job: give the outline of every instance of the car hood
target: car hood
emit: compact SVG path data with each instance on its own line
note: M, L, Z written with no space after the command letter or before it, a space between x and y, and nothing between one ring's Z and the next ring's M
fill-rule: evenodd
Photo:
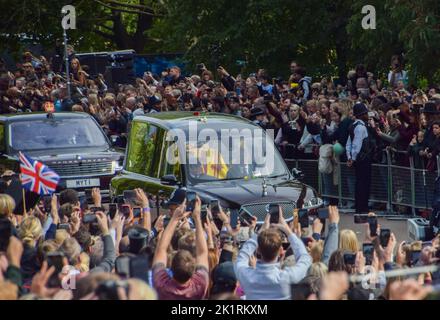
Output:
M48 152L35 152L25 153L34 159L46 163L50 163L67 161L76 160L98 160L103 161L107 160L110 161L114 160L118 160L124 155L120 153L112 150L83 150L52 150Z
M316 192L310 187L295 180L284 180L280 179L267 181L267 196L263 196L262 178L251 181L236 180L205 183L201 183L191 187L190 189L198 193L204 198L220 200L222 206L238 209L244 204L262 202L292 201L296 202L299 208L305 202L316 196Z

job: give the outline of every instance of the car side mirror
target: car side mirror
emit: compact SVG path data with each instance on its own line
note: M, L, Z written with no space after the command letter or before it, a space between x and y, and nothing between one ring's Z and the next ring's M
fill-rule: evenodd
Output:
M160 179L161 184L171 186L179 185L180 183L174 175L170 174L171 175L166 175L161 178L161 181Z
M302 180L304 177L304 173L296 168L293 168L292 170L292 174L294 178L298 180Z
M120 142L120 137L116 135L112 135L111 134L110 139L112 146L118 146Z

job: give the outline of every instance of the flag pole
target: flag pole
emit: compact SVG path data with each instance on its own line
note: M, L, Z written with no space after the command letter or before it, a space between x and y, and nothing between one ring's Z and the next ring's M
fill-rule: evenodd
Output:
M23 215L25 216L27 214L26 205L25 191L23 187L22 188L23 207Z

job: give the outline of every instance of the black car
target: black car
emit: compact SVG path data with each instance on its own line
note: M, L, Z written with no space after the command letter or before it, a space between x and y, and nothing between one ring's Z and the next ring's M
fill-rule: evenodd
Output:
M0 116L0 174L8 169L19 172L18 152L22 152L26 155L45 164L57 173L61 178L57 188L57 192L70 188L82 191L87 188L100 187L106 197L108 191L111 178L122 169L123 154L115 149L95 119L88 114L72 112L73 113L28 113L5 115Z
M258 126L243 118L229 115L212 113L205 115L189 112L166 112L144 116L135 117L132 123L123 171L112 180L110 189L112 201L118 201L117 197L123 195L124 190L140 188L153 195L169 196L177 187L184 187L189 191L196 191L207 205L212 200L219 200L222 206L239 214L245 212L256 217L260 223L264 220L269 203L281 204L286 219L292 219L294 207L315 210L323 204L322 200L314 189L300 182L296 170L290 171L274 146L272 139L266 140L265 132ZM205 128L213 134L236 129L261 135L273 152L269 162L257 161L257 155L249 161L230 161L235 151L220 147L207 150L209 157L215 156L221 161L216 161L216 165L210 164L191 164L190 155L194 150L198 152L208 144L208 140L200 137ZM243 155L245 152L245 145L257 145L258 140L248 140L244 138L241 145ZM176 133L180 133L182 137L173 136Z

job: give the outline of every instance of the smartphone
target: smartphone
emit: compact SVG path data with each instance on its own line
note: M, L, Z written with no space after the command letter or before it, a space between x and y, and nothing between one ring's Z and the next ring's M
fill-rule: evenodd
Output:
M368 223L368 215L366 214L355 214L354 217L354 223L357 224L361 224Z
M141 215L141 208L139 207L135 207L131 210L133 210L133 217L135 218L139 218Z
M115 219L114 218L117 212L117 205L116 203L113 203L109 204L109 209L108 213L111 219Z
M127 204L131 204L132 206L136 205L137 198L136 193L134 190L127 190L123 192L124 203L125 202Z
M54 252L50 252L46 254L46 259L49 269L53 266L55 270L48 280L48 287L51 288L59 288L61 285L61 281L59 277L59 273L61 273L64 266L64 254L60 252L56 251Z
M51 211L51 196L47 196L47 195L42 197L43 208L45 213L50 213Z
M141 255L130 258L130 263L129 268L130 278L136 278L145 281L147 284L149 280L149 261L147 256L143 255Z
M90 211L93 213L95 213L99 211L103 212L107 211L103 208L101 207L94 207L90 208Z
M163 219L163 224L165 229L170 221L170 217L166 217Z
M230 215L230 222L232 229L235 229L237 227L238 221L238 214L237 210L231 210Z
M307 228L309 226L309 222L308 211L307 209L301 209L298 211L298 215L299 221L298 220L299 224L300 222L301 228Z
M241 221L248 225L251 225L253 221L253 217L255 217L249 213L248 212L243 210L240 215L240 221Z
M369 216L367 217L367 221L369 224L370 232L370 236L373 237L377 236L377 230L378 226L377 221L377 217L375 216Z
M119 256L115 261L115 270L118 275L124 278L129 278L130 276L130 257L128 256Z
M318 209L318 218L322 220L328 219L329 215L329 211L328 208L322 208Z
M70 231L70 225L67 223L63 224L59 224L57 227L58 230L65 229L63 230Z
M420 258L421 252L420 250L415 250L417 251L411 251L411 262L413 265L417 263Z
M202 209L201 210L201 220L203 225L208 222L208 213L206 208Z
M279 214L280 216L279 205L277 204L270 204L268 207L268 212L270 215L270 223L273 224L278 224L279 222Z
M97 222L97 218L96 214L86 214L88 215L84 215L83 219L83 223L87 224L88 223L92 223Z
M220 211L220 204L219 200L215 199L217 200L211 200L210 203L210 209L213 216L214 217L216 217Z
M344 264L347 265L354 265L355 263L356 258L356 254L352 253L345 253L344 256Z
M130 214L130 205L124 204L125 205L121 205L120 209L119 209L121 213L125 218L129 218Z
M283 242L282 245L283 248L286 252L290 247L290 243L288 242Z
M370 243L364 243L363 246L363 254L366 260L366 265L371 265L373 260L374 252L374 245Z
M387 247L390 237L391 233L390 229L381 229L380 234L380 243L383 248Z
M194 209L196 197L197 196L196 192L188 191L186 194L186 210L189 211L193 211Z
M87 203L93 203L92 194L92 189L86 189L84 190L85 196Z
M0 252L6 252L9 245L9 240L12 234L13 230L12 224L9 219L5 218L1 218L3 219L0 219Z
M86 196L84 195L80 195L79 198L81 212L82 210L83 212L87 210L88 209L88 205Z

